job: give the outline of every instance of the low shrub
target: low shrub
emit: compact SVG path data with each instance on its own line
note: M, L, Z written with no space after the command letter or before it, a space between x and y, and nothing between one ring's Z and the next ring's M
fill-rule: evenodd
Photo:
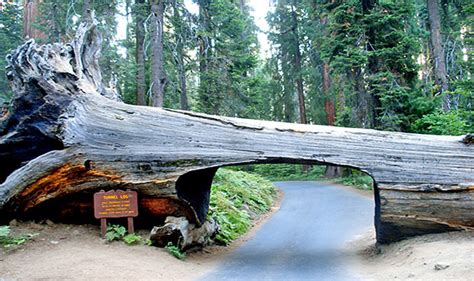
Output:
M180 250L180 248L174 245L170 242L165 246L165 248L168 252L170 254L180 260L184 260L186 258L186 254Z
M133 245L138 244L141 240L142 242L142 237L138 235L133 233L128 233L127 235L127 229L123 226L117 225L113 225L109 224L107 227L105 238L108 242L122 240L128 245ZM147 241L145 241L145 244L147 244Z
M9 249L14 248L23 244L29 240L30 240L35 236L39 234L32 234L12 235L10 227L5 225L6 226L0 226L0 243L4 248Z

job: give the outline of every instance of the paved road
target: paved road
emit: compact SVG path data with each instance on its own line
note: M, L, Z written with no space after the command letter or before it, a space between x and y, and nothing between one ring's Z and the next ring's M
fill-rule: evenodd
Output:
M269 219L257 232L254 237L228 256L218 267L215 271L206 276L202 280L298 280L356 280L345 265L347 260L344 253L343 243L353 239L356 235L367 231L373 224L374 205L373 200L346 189L314 182L296 182L279 182L275 184L282 189L285 195L280 210Z

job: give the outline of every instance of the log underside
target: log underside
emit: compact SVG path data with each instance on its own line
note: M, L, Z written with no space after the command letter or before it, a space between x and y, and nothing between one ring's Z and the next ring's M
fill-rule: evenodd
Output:
M371 175L375 182L375 224L378 242L386 243L419 234L474 228L474 149L470 144L471 136L463 137L418 135L370 130L281 123L221 117L188 112L127 105L117 100L114 91L101 85L97 59L99 41L93 25L83 25L78 31L85 33L69 45L38 46L30 41L19 47L9 58L8 76L12 83L15 94L11 114L0 123L0 205L1 219L49 216L59 220L92 221L92 194L102 189L132 189L139 193L139 217L144 223L155 224L170 215L185 216L192 222L201 223L206 219L212 180L217 169L224 166L255 163L331 164L359 169Z

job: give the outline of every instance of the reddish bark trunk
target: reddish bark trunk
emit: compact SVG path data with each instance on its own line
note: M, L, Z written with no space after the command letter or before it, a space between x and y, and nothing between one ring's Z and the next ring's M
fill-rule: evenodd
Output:
M45 39L47 38L46 34L42 31L36 28L35 27L39 19L39 10L42 0L25 0L23 6L23 33L25 38L40 39Z
M334 103L331 97L330 96L330 82L331 84L329 73L329 65L325 62L324 61L322 68L323 88L323 92L325 96L325 108L327 123L327 125L333 126L335 122L335 108Z

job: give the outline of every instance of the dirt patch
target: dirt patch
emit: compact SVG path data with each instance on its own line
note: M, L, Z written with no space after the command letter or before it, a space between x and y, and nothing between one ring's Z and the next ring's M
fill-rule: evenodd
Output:
M348 244L349 248L353 249L354 257L351 267L362 279L369 280L466 280L474 280L474 233L466 231L427 235L416 237L388 245L381 246L377 248L375 246L375 234L371 231Z
M0 280L94 280L98 279L109 280L191 280L199 278L209 272L230 252L252 236L259 227L274 213L278 210L282 197L281 192L279 198L270 212L260 218L250 232L227 247L213 246L200 251L189 253L185 261L180 261L168 254L165 249L141 245L129 246L122 242L107 243L99 237L100 227L91 225L38 224L29 222L21 223L11 229L16 233L39 233L33 239L17 249L7 252L0 250ZM149 231L138 231L142 237L148 237Z

